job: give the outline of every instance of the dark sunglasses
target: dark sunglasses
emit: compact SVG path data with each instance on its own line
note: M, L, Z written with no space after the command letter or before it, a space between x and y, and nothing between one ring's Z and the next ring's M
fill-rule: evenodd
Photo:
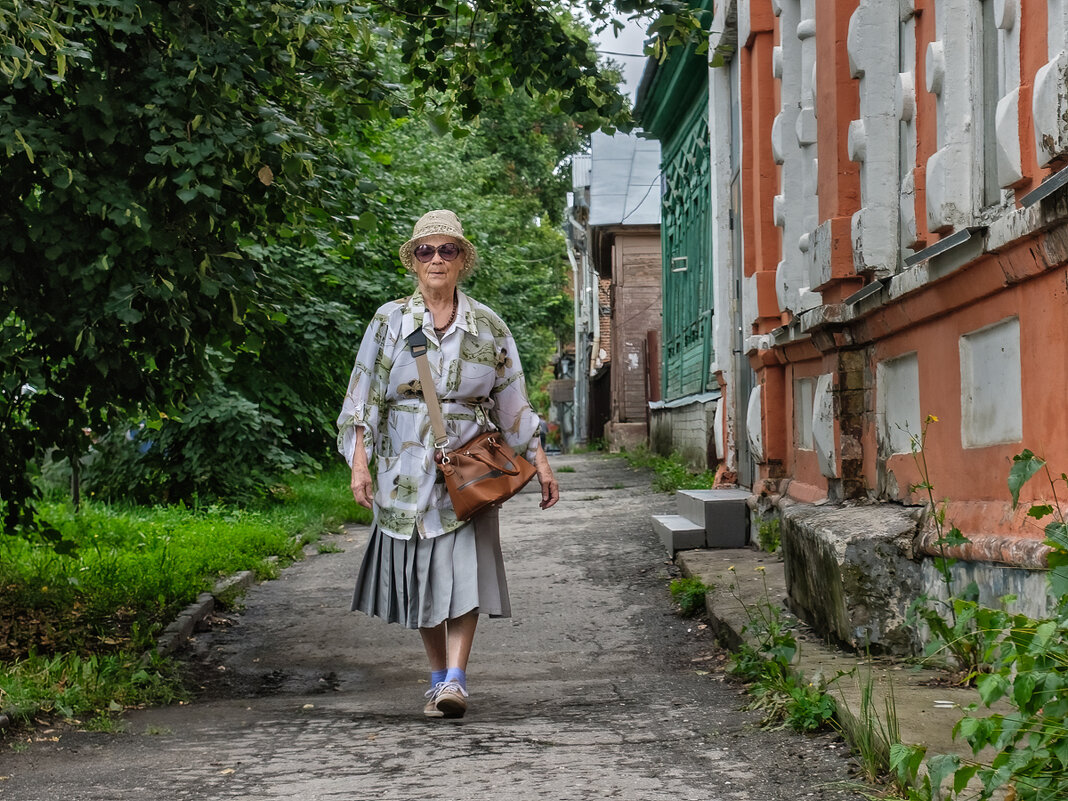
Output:
M446 243L436 248L429 244L420 244L413 249L414 256L422 263L429 263L434 257L435 253L441 256L444 261L452 261L460 254L461 250L459 246L453 243Z

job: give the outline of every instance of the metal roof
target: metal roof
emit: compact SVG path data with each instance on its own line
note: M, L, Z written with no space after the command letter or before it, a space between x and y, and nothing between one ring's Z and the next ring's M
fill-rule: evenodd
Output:
M635 134L616 133L610 136L598 131L591 138L590 195L590 226L660 224L660 144L655 140L643 139Z

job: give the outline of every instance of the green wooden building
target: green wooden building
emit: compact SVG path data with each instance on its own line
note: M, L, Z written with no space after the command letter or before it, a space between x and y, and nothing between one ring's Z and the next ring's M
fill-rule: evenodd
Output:
M713 346L713 281L711 200L712 196L708 106L708 58L693 46L684 54L675 54L662 64L650 61L637 94L636 114L644 131L661 142L661 203L662 275L661 404L654 405L651 427L652 446L661 452L680 451L691 464L711 465L716 461L713 422L719 387L711 369L715 361ZM712 1L707 0L700 5L711 17Z

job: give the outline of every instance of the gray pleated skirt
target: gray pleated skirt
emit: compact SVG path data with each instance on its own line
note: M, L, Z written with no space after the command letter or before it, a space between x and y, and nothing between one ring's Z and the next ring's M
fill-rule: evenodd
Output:
M498 525L498 508L491 508L457 530L434 538L401 540L383 534L377 526L373 529L357 579L351 608L410 629L433 627L474 610L492 617L510 617L511 612Z

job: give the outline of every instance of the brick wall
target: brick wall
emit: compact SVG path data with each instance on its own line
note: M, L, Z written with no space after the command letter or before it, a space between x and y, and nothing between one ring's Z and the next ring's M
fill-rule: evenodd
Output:
M714 419L717 401L696 401L682 406L651 409L650 417L650 448L656 452L666 456L677 451L688 466L698 469L713 468L715 463Z

